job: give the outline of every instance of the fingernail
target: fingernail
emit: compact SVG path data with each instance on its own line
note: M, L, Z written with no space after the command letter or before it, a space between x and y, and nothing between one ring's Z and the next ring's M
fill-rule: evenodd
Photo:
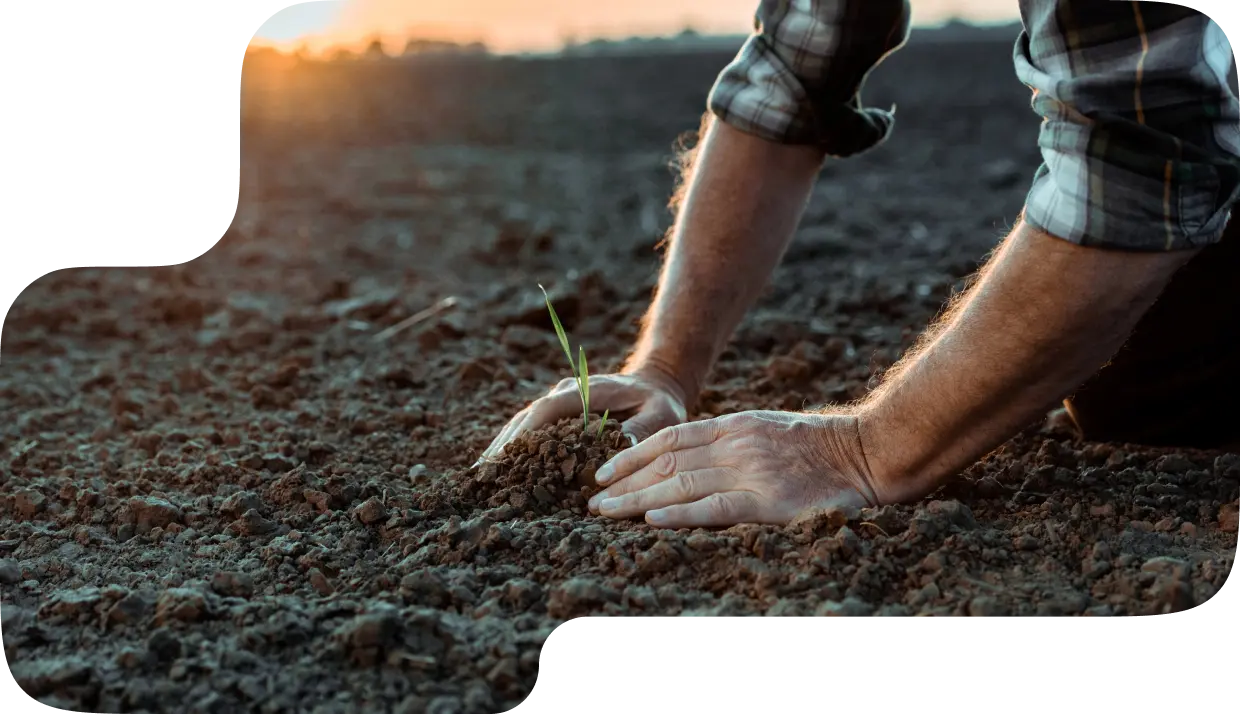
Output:
M614 511L619 508L621 499L619 498L608 498L601 501L599 505L599 511L602 512Z
M609 463L605 464L597 470L595 478L598 485L606 485L612 477L615 469Z
M609 497L606 491L603 491L590 498L588 502L588 508L596 510L599 503Z
M630 443L630 446L636 446L638 443L638 439L634 434L630 433L625 433L625 435L628 439Z
M661 509L657 510L653 510L646 513L647 521L653 524L660 524L666 520L666 512Z

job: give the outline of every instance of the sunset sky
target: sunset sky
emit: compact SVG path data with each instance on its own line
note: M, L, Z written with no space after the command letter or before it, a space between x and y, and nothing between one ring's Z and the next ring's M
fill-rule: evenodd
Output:
M750 29L757 0L628 0L616 3L593 3L576 0L323 0L288 7L266 22L255 36L256 42L291 48L303 43L312 49L330 45L358 43L376 34L396 41L411 36L462 41L482 40L496 51L547 50L561 46L566 38L585 40L596 37L673 34L688 26L706 33L740 33ZM1017 16L1016 0L919 0L913 3L915 23L933 24L956 16L980 22L1014 20Z

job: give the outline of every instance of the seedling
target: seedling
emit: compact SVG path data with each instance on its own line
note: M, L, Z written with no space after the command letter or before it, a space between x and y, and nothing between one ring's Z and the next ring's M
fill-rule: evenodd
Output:
M584 347L579 345L578 360L574 360L569 341L561 322L544 287L539 284L539 288L543 291L547 307L557 336L567 358L581 399L583 410L583 432L588 432L589 398L588 366ZM606 410L598 430L598 437L602 436L609 410Z

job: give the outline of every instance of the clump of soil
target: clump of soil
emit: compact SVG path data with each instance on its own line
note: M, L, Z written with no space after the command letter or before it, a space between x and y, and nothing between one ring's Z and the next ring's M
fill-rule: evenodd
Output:
M461 488L463 497L493 507L509 504L524 513L544 515L564 510L580 515L585 514L587 501L598 489L594 479L597 470L629 444L616 420L608 420L601 435L597 431L597 421L592 421L588 430L584 430L580 419L566 418L556 423L520 436L506 446L500 459L483 463L469 473Z

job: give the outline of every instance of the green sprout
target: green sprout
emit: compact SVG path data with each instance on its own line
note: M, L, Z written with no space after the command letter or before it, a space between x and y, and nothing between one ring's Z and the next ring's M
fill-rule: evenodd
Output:
M584 348L579 345L579 358L576 362L573 358L570 343L563 327L544 287L540 283L539 287L543 291L546 303L555 331L569 363L583 405L583 431L588 431L589 399L588 366ZM604 417L598 433L601 438L609 409Z

